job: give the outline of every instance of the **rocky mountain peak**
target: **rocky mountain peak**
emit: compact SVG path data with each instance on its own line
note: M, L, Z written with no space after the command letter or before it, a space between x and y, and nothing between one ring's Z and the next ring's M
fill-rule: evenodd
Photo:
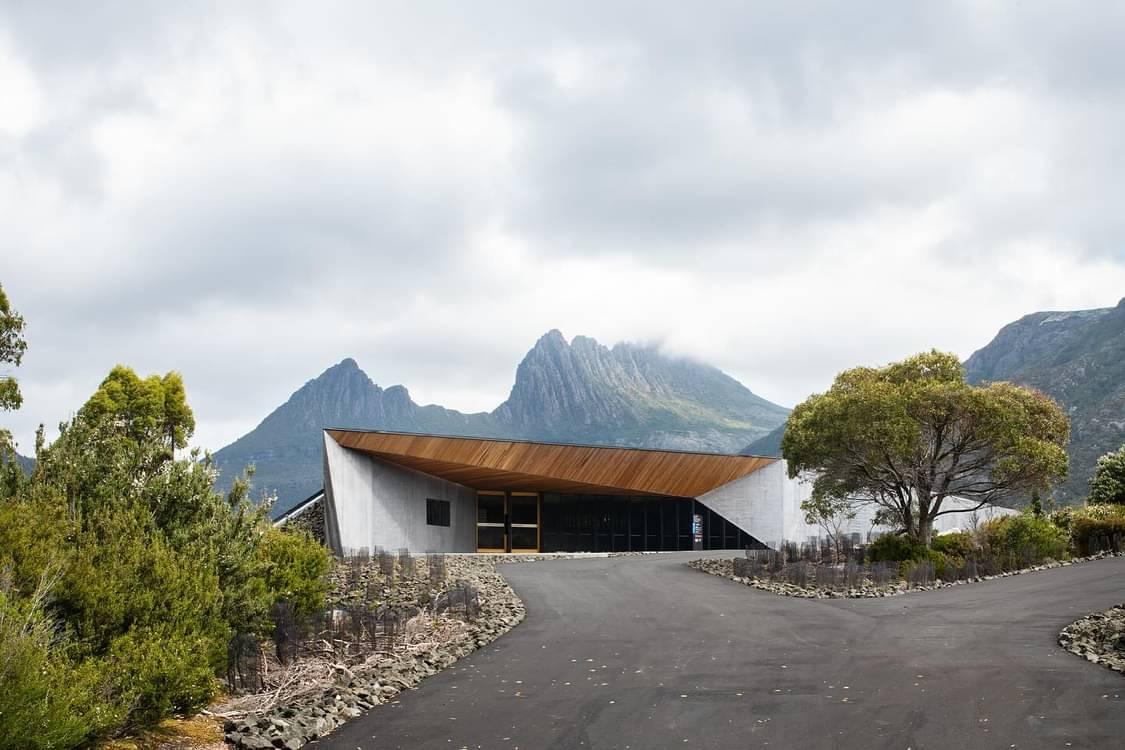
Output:
M380 389L351 357L342 360L302 386L254 430L214 455L228 485L230 477L251 462L257 465L256 485L278 492L277 513L316 490L321 480L322 428L351 427L487 437L499 437L732 452L783 422L788 410L760 398L716 368L663 354L653 345L621 344L608 348L589 336L575 336L569 343L557 328L541 336L520 362L509 398L491 413L465 414L434 405L418 406L401 384Z
M1053 397L1065 407L1071 419L1070 475L1059 489L1059 499L1078 500L1084 496L1088 479L1098 456L1125 444L1125 299L1113 307L1071 311L1048 311L1033 313L1003 327L989 344L976 352L965 361L966 377L971 382L1007 380L1036 388Z

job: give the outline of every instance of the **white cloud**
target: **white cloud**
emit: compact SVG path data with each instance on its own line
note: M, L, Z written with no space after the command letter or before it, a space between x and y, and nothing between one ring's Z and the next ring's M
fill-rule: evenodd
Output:
M1102 64L1116 55L1111 6L1062 21L1031 4L1014 9L875 5L832 14L778 6L728 6L686 21L675 5L621 2L589 10L485 2L472 7L280 4L271 8L187 3L143 13L128 4L62 23L48 3L0 9L0 282L29 321L24 410L2 417L29 451L35 423L65 419L118 361L145 371L182 370L197 414L199 443L216 449L249 429L307 379L350 355L381 385L404 382L417 400L468 410L489 410L506 397L519 357L549 327L602 340L660 341L668 350L713 362L772 400L791 405L850 365L888 361L934 345L967 356L1002 325L1030 311L1114 305L1125 287L1125 225L1107 197L1119 193L1114 159L1125 123L1120 66Z

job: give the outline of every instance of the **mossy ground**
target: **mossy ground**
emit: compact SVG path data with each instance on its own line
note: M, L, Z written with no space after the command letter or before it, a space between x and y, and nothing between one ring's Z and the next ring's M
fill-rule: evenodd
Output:
M99 746L98 750L226 750L227 746L224 740L221 722L212 717L199 715L186 719L169 719L162 722L156 727L145 731L136 736L117 739Z

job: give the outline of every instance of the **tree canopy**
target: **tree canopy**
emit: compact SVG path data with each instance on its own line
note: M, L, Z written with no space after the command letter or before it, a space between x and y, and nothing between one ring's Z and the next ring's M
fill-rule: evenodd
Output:
M1088 501L1093 504L1125 504L1125 445L1117 451L1105 454L1099 458L1095 471L1090 481L1090 490Z
M142 379L129 367L117 364L79 412L90 421L110 420L134 441L141 442L156 438L172 449L184 448L194 431L195 423L193 414L187 403L184 385L180 373L170 372L162 377L154 374Z
M791 476L811 477L814 497L845 498L877 506L881 520L897 525L914 540L929 544L934 518L955 511L941 508L947 498L957 496L984 504L1020 499L1034 490L1044 490L1066 473L1069 424L1066 415L1054 401L1037 391L1004 382L974 386L966 383L962 366L955 355L934 350L881 368L859 367L840 373L827 393L813 395L791 412L781 447Z
M27 345L23 335L25 324L23 317L12 309L2 286L0 286L0 365L6 364L16 366L20 364ZM0 410L16 410L23 403L16 379L0 370Z
M231 638L262 636L270 630L270 611L283 600L302 612L322 607L330 555L308 535L282 531L270 525L266 505L251 504L246 478L239 479L226 497L214 490L216 471L209 457L196 450L177 460L174 450L185 447L195 425L179 374L140 378L126 366L115 367L73 419L60 425L60 437L47 446L40 428L34 476L0 473L0 686L0 750L55 750L89 745L92 740L197 709L216 694L216 675L225 671ZM23 339L3 338L10 362L23 353Z

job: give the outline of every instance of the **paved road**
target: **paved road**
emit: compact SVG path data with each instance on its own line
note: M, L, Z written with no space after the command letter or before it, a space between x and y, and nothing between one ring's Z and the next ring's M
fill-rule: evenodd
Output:
M689 569L684 564L691 552L643 557L567 560L506 566L503 571L527 605L527 621L492 645L400 696L400 703L378 707L315 745L318 750L465 748L540 749L771 748L1125 748L1125 677L1062 651L1054 642L1059 628L1087 613L1125 601L1125 557L939 591L875 600L801 600L775 596Z

